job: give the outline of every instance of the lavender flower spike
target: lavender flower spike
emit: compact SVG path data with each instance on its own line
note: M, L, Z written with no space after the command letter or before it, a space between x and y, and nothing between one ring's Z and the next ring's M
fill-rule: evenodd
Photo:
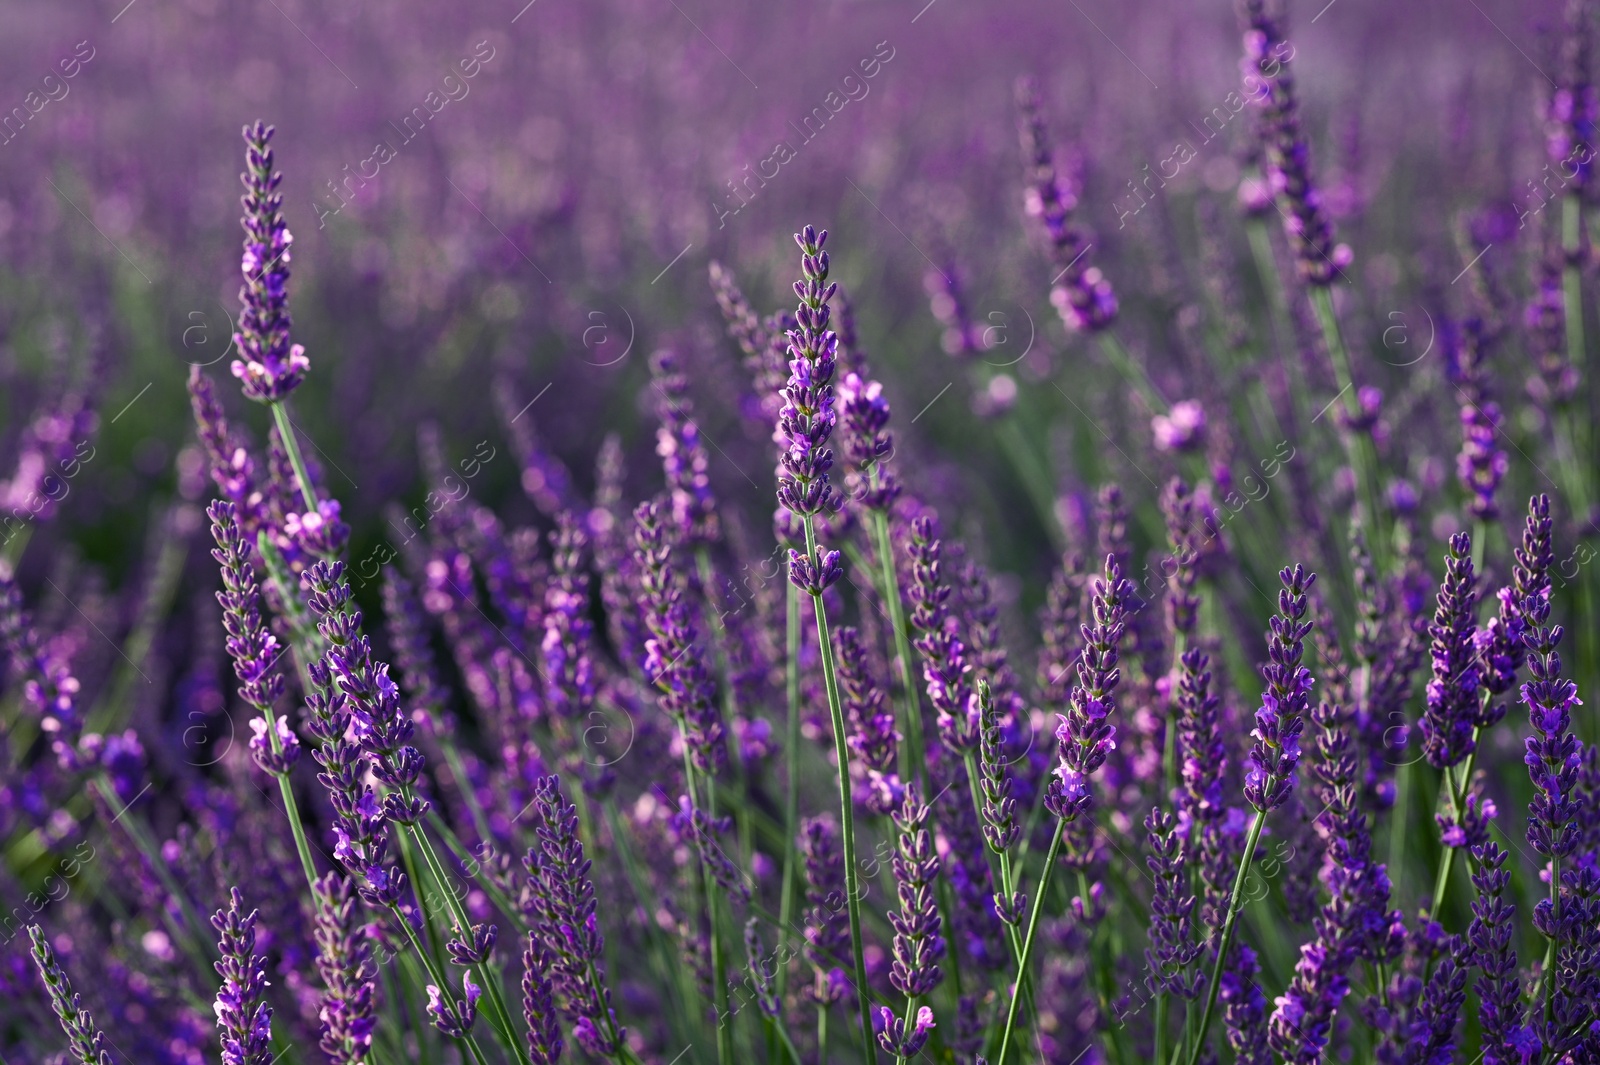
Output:
M105 1038L87 1011L83 1009L80 996L73 992L69 978L60 965L42 929L37 925L29 925L28 930L32 943L32 955L54 1010L69 1041L72 1057L81 1065L112 1065L112 1059L104 1047Z
M321 1007L321 1048L334 1065L355 1065L365 1059L369 1051L375 1019L376 971L371 955L371 940L361 922L352 880L331 872L314 884L317 911L314 935L317 947L317 969L326 990Z
M1532 680L1522 686L1522 700L1528 707L1534 736L1527 738L1525 760L1537 792L1529 811L1527 839L1535 851L1558 862L1573 853L1579 839L1574 796L1582 745L1571 731L1572 709L1581 703L1574 683L1561 677L1561 659L1556 649L1564 632L1561 626L1547 626L1550 609L1549 600L1541 596L1528 599L1523 608L1531 627L1526 636Z
M247 397L264 403L283 400L296 388L310 367L301 345L289 343L291 320L286 306L292 236L282 217L281 174L273 170L272 128L258 122L242 131L247 145L247 172L242 175L245 241L242 268L244 283L240 294L243 308L234 342L242 358L234 360L230 367Z
M244 915L242 893L235 886L231 891L229 909L217 911L210 921L219 935L218 946L221 959L214 966L223 980L215 1001L215 1010L221 1037L223 1065L269 1065L272 1057L270 1024L272 1011L265 1001L265 959L255 952L255 930L257 910Z
M923 514L913 520L907 551L912 564L913 582L908 594L914 607L909 621L918 634L913 643L923 656L923 674L930 703L936 711L938 727L945 743L957 752L972 750L979 745L978 707L966 676L970 669L965 657L965 648L947 604L952 589L943 576L941 561L942 547L933 518Z
M1477 600L1470 534L1459 532L1450 538L1445 579L1439 590L1437 610L1429 631L1432 638L1432 677L1426 688L1426 703L1420 724L1424 754L1430 765L1442 770L1458 765L1475 748L1474 729L1477 722L1480 681L1479 661L1475 645L1475 611Z
M551 958L536 932L529 931L523 957L524 974L522 983L525 1021L527 1025L531 1065L554 1065L560 1058L564 1045L553 993L554 986L550 978Z
M911 1001L931 992L942 980L942 971L938 963L945 951L941 917L935 900L933 884L938 874L939 860L926 825L929 809L915 783L907 785L901 808L893 816L898 829L897 849L892 864L901 909L888 917L895 931L890 983Z
M803 518L837 510L841 501L828 476L835 457L828 445L837 418L833 380L836 365L837 335L829 328L830 312L828 304L837 291L837 283L828 283L829 257L823 249L827 235L808 226L794 238L801 249L803 279L793 286L800 301L796 311L797 328L789 331L790 376L783 392L785 402L779 414L778 431L788 444L781 460L778 496L781 506ZM808 543L806 554L790 550L790 580L797 587L816 596L843 576L841 557L838 551L821 552L814 543Z
M1125 579L1114 555L1107 555L1103 577L1096 584L1092 605L1093 623L1084 627L1085 644L1078 665L1078 682L1072 689L1066 714L1059 714L1057 780L1046 800L1051 811L1064 823L1074 822L1091 804L1090 776L1101 767L1115 744L1116 728L1107 721L1115 706L1114 693L1120 681L1119 646L1129 620L1129 606L1134 594L1133 584Z
M1269 663L1262 668L1267 682L1252 734L1256 740L1250 754L1252 764L1245 781L1245 797L1258 812L1266 813L1285 803L1296 781L1295 771L1301 754L1299 741L1309 703L1312 680L1309 670L1302 665L1304 642L1313 624L1306 619L1309 602L1307 594L1317 576L1298 566L1283 569L1279 576L1285 587L1279 592L1279 613L1272 618L1269 639Z

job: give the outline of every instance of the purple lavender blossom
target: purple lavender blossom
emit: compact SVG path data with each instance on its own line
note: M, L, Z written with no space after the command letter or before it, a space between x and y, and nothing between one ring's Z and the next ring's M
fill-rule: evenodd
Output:
M12 675L23 677L23 696L28 706L37 716L41 731L51 736L59 759L65 764L74 764L73 747L82 724L78 708L79 681L72 673L70 661L49 641L44 640L26 609L9 562L0 559L0 646L9 658Z
M1526 739L1526 762L1536 791L1528 815L1527 840L1537 853L1558 861L1574 853L1578 837L1574 791L1580 763L1581 743L1570 730L1572 709L1580 704L1575 683L1561 677L1561 659L1556 649L1563 635L1563 627L1547 625L1551 606L1548 599L1537 595L1524 602L1523 611L1530 627L1525 637L1532 679L1522 686L1522 700L1528 709L1534 735Z
M1280 571L1279 613L1272 618L1269 639L1269 662L1262 669L1267 684L1262 696L1262 705L1255 715L1254 744L1250 752L1251 764L1245 783L1245 797L1257 811L1268 812L1284 804L1296 782L1296 767L1301 756L1300 739L1313 681L1309 670L1301 664L1305 638L1313 626L1306 618L1308 607L1308 592L1317 577L1298 566Z
M591 867L578 833L577 808L563 800L557 777L541 778L535 789L537 846L530 848L523 862L529 873L525 912L551 959L550 970L558 1003L574 1025L577 1041L587 1052L601 1056L612 1056L625 1033L617 1026L603 969L604 938L599 931Z
M650 356L652 383L658 396L657 413L660 425L657 431L656 453L661 458L667 484L672 516L681 542L688 544L715 543L721 536L715 498L710 485L709 462L688 391L688 379L680 368L677 353L664 349Z
M274 157L270 145L274 129L259 122L245 128L247 172L242 175L245 241L241 268L245 280L240 295L243 308L233 340L242 358L233 361L231 368L247 398L268 403L280 401L294 391L310 367L302 345L289 343L291 320L286 306L292 238L282 216L281 174L273 170Z
M223 497L235 507L235 515L248 539L252 540L264 517L265 499L258 482L254 461L247 449L235 440L210 378L196 365L191 367L188 386L199 439L208 459L210 475Z
M1515 549L1511 583L1497 592L1497 613L1479 632L1485 686L1493 696L1503 695L1515 686L1517 675L1526 658L1527 650L1525 639L1527 623L1522 606L1532 597L1547 598L1550 587L1550 569L1553 561L1552 530L1549 497L1542 494L1531 498L1521 542ZM1493 720L1480 722L1485 728L1504 715L1504 707L1494 708Z
M1260 970L1255 952L1242 942L1235 942L1223 971L1217 999L1224 1005L1223 1019L1228 1042L1235 1054L1238 1065L1271 1065L1275 1060L1268 1043L1266 998L1258 982Z
M316 967L325 989L319 1013L321 1024L321 1048L334 1065L353 1065L364 1060L370 1049L375 1020L376 998L376 971L371 952L371 940L360 920L352 880L330 872L315 883L316 915L314 933L317 949Z
M222 959L214 965L222 980L215 1002L217 1026L221 1033L223 1065L269 1065L272 1055L270 1046L272 1009L265 1002L265 958L255 952L257 911L243 912L243 897L238 888L233 887L229 908L216 912L210 921L219 935L218 948Z
M428 998L426 1009L438 1030L447 1037L463 1039L469 1035L477 1017L477 1003L483 992L482 988L473 982L471 972L462 973L463 991L461 998L453 999L437 985L429 984L425 988Z
M966 676L970 670L956 620L947 605L952 589L943 576L941 561L942 546L933 517L922 515L913 520L906 550L912 567L912 580L908 593L912 606L910 622L917 635L913 642L923 659L923 674L929 701L936 713L940 735L946 745L957 751L972 750L979 742L977 708Z
M1120 681L1119 647L1128 623L1133 587L1125 578L1114 555L1107 554L1103 576L1096 582L1092 602L1092 624L1083 627L1084 644L1077 668L1077 678L1065 713L1058 714L1060 723L1056 731L1059 763L1047 804L1056 817L1071 824L1092 805L1091 777L1103 764L1115 745L1116 727L1107 720L1115 708L1114 693Z
M267 629L260 617L260 598L253 569L249 561L250 548L235 517L235 505L221 500L213 502L208 511L212 524L212 535L218 546L212 553L221 568L224 590L216 594L222 607L226 646L241 684L239 695L259 713L250 723L255 735L250 745L256 761L266 772L287 774L299 758L299 742L283 718L273 721L274 734L268 735L268 714L284 688L284 677L272 669L281 654L277 639Z
M826 817L812 817L802 821L798 844L803 861L807 907L802 918L806 957L813 965L814 979L806 994L820 1005L830 1005L842 998L848 984L847 968L850 957L850 931L845 907L843 863L834 823Z
M70 1043L70 1052L78 1065L112 1065L112 1058L105 1049L105 1037L83 1005L80 996L73 991L71 983L42 929L37 925L28 925L28 931L32 944L32 956L54 1011Z
M1457 765L1475 749L1474 730L1477 721L1480 680L1479 661L1475 646L1475 617L1477 600L1470 534L1460 533L1451 536L1446 564L1446 575L1438 594L1438 605L1431 628L1432 677L1427 686L1426 702L1420 723L1424 754L1430 765L1442 770Z
M635 551L646 624L652 636L645 641L646 660L642 665L646 677L658 688L661 707L679 724L698 769L715 774L726 762L725 728L711 678L701 656L694 627L672 564L672 551L656 504L646 501L635 510Z
M899 743L902 738L896 727L896 715L885 690L872 677L866 651L857 628L843 625L838 632L838 677L841 699L850 727L847 743L867 777L866 803L875 812L887 814L899 806L902 785L896 771Z
M1526 1065L1542 1046L1526 1024L1515 945L1514 908L1505 895L1512 876L1505 866L1508 853L1491 840L1473 850L1474 868L1471 876L1478 893L1472 904L1474 918L1466 934L1480 975L1474 986L1480 1002L1481 1046L1485 1065ZM1532 1040L1532 1054L1523 1052Z
M1239 7L1244 33L1244 57L1241 63L1246 99L1260 108L1259 134L1264 151L1266 176L1271 191L1282 204L1285 228L1302 278L1309 285L1326 287L1352 258L1347 246L1335 246L1331 222L1311 174L1309 145L1302 131L1289 63L1295 52L1264 0L1241 0Z
M536 931L529 931L523 958L524 974L522 982L524 1015L528 1031L528 1046L532 1065L556 1065L565 1049L554 999L554 986L550 976L552 964L550 955Z
M595 698L594 668L590 655L591 636L589 578L584 565L587 539L576 517L570 512L563 511L551 539L554 570L546 592L543 641L544 675L547 679L547 705L556 717L570 723L585 721Z
M900 909L888 916L895 933L890 978L890 983L910 1000L929 994L942 981L943 973L937 962L945 953L941 918L935 898L933 885L939 871L939 860L926 824L930 810L915 784L907 784L901 808L893 815L898 831L896 854L892 862Z
M1117 316L1118 304L1110 283L1099 268L1088 263L1089 243L1072 224L1071 213L1077 205L1077 195L1059 180L1044 122L1038 88L1031 78L1017 81L1015 95L1020 114L1019 128L1026 172L1024 203L1027 216L1039 219L1049 243L1055 275L1050 299L1069 331L1093 334L1109 327Z
M880 1006L878 1012L882 1028L879 1034L880 1045L889 1053L900 1059L916 1057L922 1051L932 1029L936 1026L931 1008L921 1005L909 1030L906 1022L896 1017L890 1009Z
M778 495L780 506L803 518L838 511L841 498L827 477L835 459L828 445L837 417L833 380L836 364L837 335L829 328L830 311L828 305L838 286L828 282L829 258L823 248L828 234L807 226L794 237L802 252L802 279L793 286L800 301L796 311L796 328L789 331L790 375L783 393L785 401L778 420L778 431L788 444L781 461ZM817 597L843 575L840 553L808 544L806 554L790 550L790 580L795 586Z
M1467 512L1475 521L1492 522L1499 518L1499 507L1495 496L1509 466L1507 453L1496 445L1502 419L1500 408L1492 397L1484 349L1489 340L1482 318L1472 317L1450 332L1454 343L1447 355L1460 398L1460 416L1463 438L1462 448L1457 457L1457 474L1462 486L1471 493Z
M1188 969L1200 954L1201 944L1194 934L1193 914L1196 902L1195 896L1187 893L1182 841L1177 832L1177 820L1157 806L1144 821L1150 853L1146 860L1155 884L1150 909L1149 943L1145 955L1149 974L1146 978L1147 987L1154 993L1168 992L1185 999L1197 997L1204 985L1204 973Z
M869 510L886 511L899 493L899 486L887 466L887 460L894 452L893 436L887 430L890 414L889 404L883 396L883 385L877 381L865 381L853 371L845 376L839 391L845 457L850 466L846 479L854 499Z

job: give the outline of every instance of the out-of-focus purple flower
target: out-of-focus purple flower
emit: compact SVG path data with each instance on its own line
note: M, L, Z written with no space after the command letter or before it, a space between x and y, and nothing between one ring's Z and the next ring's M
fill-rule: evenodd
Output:
M1471 495L1467 511L1474 520L1491 523L1500 517L1495 495L1508 467L1507 453L1496 445L1501 423L1501 412L1491 393L1484 349L1488 339L1483 321L1474 316L1449 331L1451 346L1447 356L1459 395L1463 445L1457 456L1457 475L1463 486Z
M1266 0L1240 0L1240 16L1244 32L1244 57L1241 63L1246 100L1260 107L1259 133L1265 157L1265 174L1270 190L1282 204L1285 227L1302 279L1310 285L1327 286L1352 257L1346 245L1335 246L1331 222L1311 173L1309 145L1302 131L1289 63L1296 51L1285 37L1276 18L1268 12Z
M690 544L712 543L720 539L721 533L715 498L710 485L709 462L698 425L694 419L687 378L680 368L677 353L664 349L652 354L650 361L653 386L657 394L658 427L656 453L662 460L673 520L683 542Z
M383 598L386 634L403 687L413 706L413 720L440 735L448 735L454 731L455 721L448 708L448 694L439 678L434 653L428 638L428 624L411 584L401 572L391 566L384 568Z
M1298 565L1280 571L1279 613L1272 618L1269 639L1269 662L1261 669L1267 682L1262 697L1262 705L1255 715L1254 744L1250 753L1251 763L1244 789L1246 799L1259 811L1266 812L1283 805L1296 782L1296 767L1301 756L1300 739L1313 681L1309 670L1302 663L1305 638L1313 626L1307 618L1308 592L1317 577Z
M1038 87L1030 77L1018 80L1015 93L1020 115L1019 127L1025 168L1024 206L1028 217L1038 219L1048 239L1055 273L1050 299L1066 327L1072 332L1096 333L1110 326L1117 315L1118 303L1111 285L1100 269L1089 262L1089 243L1073 225L1070 214L1077 205L1077 193L1065 187L1058 176L1044 122Z
M553 995L554 986L549 975L552 963L549 952L536 932L529 931L523 958L524 974L522 982L524 1015L528 1031L528 1043L532 1065L556 1065L565 1047Z
M604 976L603 959L604 940L598 928L595 891L589 862L579 837L577 808L563 800L557 777L542 777L535 789L537 846L530 848L523 862L529 874L524 910L551 959L550 969L559 1005L575 1026L575 1036L586 1051L602 1056L612 1056L625 1032L617 1026Z
M236 517L244 531L246 538L252 540L264 517L265 498L258 483L254 460L247 449L234 439L210 378L195 364L190 371L188 386L199 439L208 459L211 476L222 496L236 507Z
M838 678L841 697L850 727L847 744L859 759L868 782L867 803L875 812L887 814L899 806L902 787L896 769L900 733L896 730L896 717L885 690L872 678L866 652L857 629L843 625L838 632Z
M1223 1004L1223 1017L1228 1043L1233 1050L1239 1065L1271 1065L1275 1060L1268 1042L1266 999L1258 981L1260 970L1255 952L1242 942L1236 942L1223 969L1219 985L1218 1000Z
M924 274L923 281L932 314L942 327L941 346L947 354L963 360L981 353L985 348L982 333L972 319L966 299L960 269L952 262L946 261L942 268L931 268Z
M736 866L715 838L732 827L731 817L715 818L696 806L688 795L680 795L673 822L679 833L693 844L706 876L728 897L741 903L748 902L751 892L748 877Z
M1437 769L1447 769L1460 763L1475 747L1473 732L1477 721L1480 682L1479 661L1475 645L1475 616L1477 600L1470 534L1462 532L1451 536L1446 564L1446 574L1438 594L1438 605L1431 627L1432 676L1426 689L1426 702L1420 723L1425 758Z
M880 1006L878 1010L881 1029L878 1035L880 1045L889 1053L899 1058L912 1058L919 1054L926 1042L932 1029L936 1026L931 1008L923 1005L918 1010L911 1029L887 1007Z
M1483 682L1493 696L1499 696L1511 690L1528 653L1525 639L1527 624L1522 608L1531 596L1548 597L1550 585L1550 568L1553 561L1552 526L1549 497L1543 494L1531 497L1521 543L1515 548L1511 583L1497 592L1497 613L1478 634L1483 662ZM1504 707L1493 707L1493 719L1480 722L1485 728L1504 715Z
M683 591L671 564L672 550L660 519L660 508L653 502L644 502L635 510L635 549L645 621L651 635L645 642L644 675L657 687L661 707L683 727L688 747L698 768L713 774L726 763L725 728L709 671L704 664L691 617L683 600Z
M318 1015L321 1023L321 1049L335 1065L353 1065L364 1060L370 1049L376 1009L376 969L372 959L371 940L361 920L351 879L329 872L314 884L316 911L314 934L317 950L316 966L325 990Z
M215 967L222 980L214 1005L221 1041L223 1065L269 1065L272 1055L270 1046L272 1009L265 1002L265 958L255 953L257 910L244 914L242 893L235 886L231 891L229 909L217 911L210 921L217 932L220 958Z
M746 969L749 982L754 992L758 1009L768 1017L779 1017L782 1008L775 991L775 961L767 956L758 933L758 921L754 916L747 920L744 929L744 941L746 956Z
M886 511L899 493L899 487L886 463L894 451L892 435L887 430L890 414L889 404L883 396L883 385L877 381L864 381L856 372L845 375L840 391L844 449L850 468L847 474L847 482L855 499L868 509Z
M803 860L806 906L803 918L805 952L814 969L813 984L806 994L820 1005L832 1005L847 989L850 948L850 932L845 904L843 863L834 823L827 818L815 817L802 820L798 843Z
M242 173L245 241L241 266L244 282L240 295L243 308L233 340L241 358L232 361L231 368L249 399L272 403L286 398L296 388L310 367L302 345L290 343L291 319L286 305L292 237L282 217L281 174L273 170L274 158L270 145L274 129L259 122L245 128L247 172Z
M1551 247L1541 256L1536 278L1536 288L1524 311L1523 322L1537 371L1528 381L1529 394L1547 417L1568 406L1576 394L1579 381L1577 368L1570 364L1566 346L1566 311L1563 287L1563 258L1559 245L1551 241Z
M64 655L50 642L43 639L25 607L10 564L0 559L0 646L9 658L13 676L23 677L23 696L30 709L38 715L40 731L52 736L58 758L66 765L74 762L73 747L82 724L77 706L80 685Z
M591 636L589 580L584 557L588 540L572 512L563 512L551 540L554 568L546 593L542 650L547 681L547 704L556 716L569 722L583 722L595 698L595 682L590 651Z
M1593 43L1591 7L1581 2L1568 2L1565 6L1560 45L1559 81L1553 88L1545 113L1546 158L1563 182L1563 191L1572 196L1581 196L1588 190L1594 175L1597 126L1600 122L1600 97L1592 80L1591 57Z
M1173 404L1169 413L1153 416L1151 424L1156 450L1180 453L1189 453L1199 448L1204 442L1206 427L1206 414L1199 400L1182 400Z
M888 915L895 932L890 977L890 983L910 1000L928 994L941 982L943 974L938 962L945 952L942 924L933 886L939 870L939 862L926 822L930 811L915 783L908 782L901 807L894 816L898 832L896 853L892 865L897 887L899 910Z
M17 462L12 478L0 482L0 514L16 521L48 522L70 490L69 482L97 452L89 441L98 428L98 417L91 398L86 392L73 390L43 410L24 427L17 442ZM8 532L14 527L13 520L7 520L4 525Z
M778 499L781 506L802 519L839 510L840 496L827 477L835 459L828 444L837 418L833 380L836 366L837 336L829 327L829 302L837 291L837 284L828 282L829 258L824 248L828 232L806 227L794 237L802 252L802 279L793 286L800 301L796 311L796 328L789 331L790 376L783 392L785 402L779 415L778 430L787 446L780 463ZM842 577L841 554L808 545L806 553L790 550L790 579L796 586L816 596Z
M54 1011L70 1043L70 1050L78 1065L112 1065L112 1058L105 1048L105 1037L83 1005L80 996L73 991L71 983L40 926L34 924L27 927L32 944L32 956Z
M1092 805L1091 777L1103 764L1115 745L1116 727L1107 720L1115 707L1114 695L1121 678L1118 650L1128 622L1133 586L1125 578L1114 554L1107 554L1103 576L1096 582L1092 602L1092 623L1083 627L1084 645L1077 667L1077 682L1072 689L1066 712L1058 715L1060 723L1056 731L1058 762L1055 780L1046 801L1051 812L1064 821L1073 822Z
M463 995L454 1000L437 985L430 984L426 986L428 1001L426 1008L437 1029L446 1036L459 1039L464 1038L470 1033L477 1016L477 1003L484 990L473 982L471 971L462 973L463 981Z
M1467 796L1459 821L1447 814L1435 814L1435 819L1441 833L1441 842L1447 847L1475 850L1488 841L1490 822L1497 816L1498 810L1493 800L1475 792Z
M1160 506L1166 523L1171 554L1161 565L1166 572L1167 593L1166 611L1169 627L1174 635L1192 636L1199 609L1199 599L1194 590L1199 576L1197 566L1199 559L1198 544L1199 538L1192 492L1181 478L1174 477L1162 492Z
M929 700L936 713L941 737L946 745L957 751L972 750L979 742L977 709L967 676L969 669L957 622L949 610L948 600L952 589L943 576L941 561L942 546L933 517L925 514L913 519L906 550L912 567L912 581L908 593L912 606L910 622L917 634L913 644L923 656L923 674Z

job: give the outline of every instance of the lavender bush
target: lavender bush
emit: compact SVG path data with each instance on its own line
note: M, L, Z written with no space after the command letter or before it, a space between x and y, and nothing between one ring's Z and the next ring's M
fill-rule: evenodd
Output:
M1600 683L1600 401L1596 373L1595 4L1393 11L1131 4L720 9L623 1L240 10L136 0L100 11L26 10L0 45L12 96L0 113L0 663L0 1062L464 1065L826 1063L1600 1063L1600 723L1586 698ZM241 158L243 254L228 233Z

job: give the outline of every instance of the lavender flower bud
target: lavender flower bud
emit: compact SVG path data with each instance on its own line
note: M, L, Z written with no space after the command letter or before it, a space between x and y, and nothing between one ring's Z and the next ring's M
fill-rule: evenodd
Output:
M1512 689L1527 652L1525 637L1527 625L1522 606L1531 596L1548 597L1550 587L1550 568L1553 560L1552 531L1548 495L1531 497L1521 543L1514 551L1512 583L1497 592L1497 616L1491 619L1479 635L1483 660L1482 672L1485 686L1496 697ZM1505 711L1500 706L1492 720L1481 722L1484 727L1493 724Z
M1475 646L1475 616L1477 599L1471 553L1471 536L1465 532L1451 536L1445 577L1438 594L1438 605L1430 631L1432 638L1432 678L1427 686L1426 703L1420 724L1425 758L1436 768L1445 769L1459 764L1475 747L1473 732L1478 717L1479 661Z
M869 510L885 511L899 494L899 486L885 464L894 451L893 436L886 430L890 415L889 404L882 394L883 386L879 381L865 381L856 372L845 375L840 391L845 455L851 467L847 475L847 482L855 499Z
M1295 771L1301 752L1299 741L1313 681L1309 670L1301 664L1305 638L1313 626L1306 618L1308 607L1307 593L1317 577L1297 565L1278 574L1285 587L1279 593L1279 613L1272 618L1269 639L1269 662L1262 670L1267 682L1262 698L1262 705L1255 715L1254 743L1244 789L1246 799L1259 811L1266 812L1283 805L1296 781Z
M473 982L471 972L463 972L463 998L452 1001L449 995L436 985L428 984L425 989L428 996L427 1011L432 1018L436 1028L447 1037L461 1039L469 1034L475 1022L477 1014L476 1006L483 989Z
M191 369L188 384L198 437L209 461L211 477L224 498L234 505L236 517L243 529L246 540L252 542L263 520L264 497L257 483L254 462L247 449L234 441L227 420L209 377L195 364Z
M1469 515L1476 521L1491 522L1500 517L1495 495L1508 467L1507 453L1495 445L1502 419L1499 407L1491 396L1484 350L1488 340L1483 320L1472 317L1451 333L1453 350L1447 352L1461 400L1460 409L1463 443L1457 458L1457 475L1462 484L1472 495L1468 508Z
M1115 706L1114 693L1120 681L1119 649L1129 618L1129 603L1133 596L1133 585L1123 577L1115 555L1107 554L1103 577L1096 582L1092 603L1092 624L1083 627L1084 646L1077 667L1077 682L1072 689L1066 713L1057 714L1060 722L1056 732L1058 751L1057 777L1045 802L1053 814L1070 824L1092 805L1091 777L1103 764L1115 744L1116 728L1107 721Z
M831 1005L839 992L845 989L850 952L850 933L845 903L843 862L834 823L826 817L813 817L802 820L797 843L803 860L806 907L803 916L803 933L806 957L814 967L814 980L808 996L821 1005Z
M758 1009L768 1017L779 1017L781 1005L775 991L775 962L766 956L757 930L758 923L756 918L750 917L744 926L744 942L746 954L746 967L749 981L754 991Z
M310 367L301 344L289 344L291 321L287 308L287 287L292 237L282 217L281 174L273 170L272 129L259 122L245 129L247 172L240 177L247 191L243 197L245 238L242 271L245 280L240 295L243 309L233 341L242 358L234 360L230 367L247 397L265 403L284 399L296 388Z
M1145 859L1155 883L1150 913L1149 942L1145 955L1149 973L1146 982L1152 993L1168 992L1185 999L1195 998L1202 988L1203 974L1188 971L1191 963L1199 956L1201 944L1194 934L1192 916L1196 902L1195 896L1185 893L1186 880L1183 859L1183 844L1177 832L1177 820L1157 806L1144 821L1151 855Z
M1580 703L1574 682L1561 678L1561 660L1556 648L1564 632L1561 626L1547 626L1550 609L1549 599L1533 595L1522 606L1530 627L1525 637L1533 679L1522 686L1522 701L1528 708L1534 735L1526 739L1525 760L1536 791L1529 809L1527 840L1537 853L1557 860L1572 855L1578 840L1577 811L1573 795L1579 768L1581 743L1570 730L1572 709Z
M231 891L229 909L217 911L210 921L219 935L218 947L221 958L214 966L223 980L215 1001L218 1028L221 1033L223 1065L269 1065L272 1055L270 1047L272 1010L265 1002L265 958L255 953L255 929L257 910L244 915L242 894L236 886Z
M70 1052L78 1065L112 1065L112 1059L104 1048L105 1037L95 1024L89 1012L82 1007L81 997L73 991L70 981L39 925L28 925L28 931L32 944L32 956L53 1008L70 1043Z
M1472 903L1474 918L1466 934L1480 975L1474 986L1480 1002L1481 1043L1485 1065L1525 1065L1540 1049L1539 1039L1524 1025L1525 1013L1515 947L1514 906L1504 897L1511 877L1504 865L1509 854L1491 840L1473 850L1474 868L1471 876L1478 895ZM1532 1040L1532 1054L1521 1052Z
M716 542L721 536L715 498L710 485L709 460L701 440L701 432L693 417L693 403L689 396L687 378L679 367L677 354L662 349L651 356L652 383L658 395L657 414L659 420L656 453L662 460L673 519L683 543L696 544Z
M371 941L360 921L352 880L330 872L315 883L316 915L314 933L317 950L316 966L325 989L320 1010L322 1050L335 1065L353 1065L364 1060L369 1052L375 1020L376 972L371 953Z
M941 918L932 888L939 871L939 859L925 825L929 812L916 785L908 783L902 805L893 817L899 832L896 853L892 863L900 908L888 916L895 933L890 978L891 985L911 999L928 994L941 982L943 973L937 962L945 953Z
M977 706L968 685L965 649L947 603L952 590L944 578L941 565L941 544L933 518L923 514L912 521L907 551L912 567L912 583L908 593L912 604L910 623L917 633L914 644L923 656L923 674L929 699L937 715L937 723L945 744L958 752L979 746Z
M880 1006L878 1010L882 1028L879 1034L880 1045L889 1053L899 1058L911 1058L919 1054L926 1042L932 1029L936 1026L931 1008L923 1005L918 1009L912 1029L908 1032L906 1023L895 1015L889 1008Z
M896 716L885 691L871 676L866 652L856 628L845 625L838 630L838 677L841 697L850 726L847 744L863 766L868 780L868 804L875 812L889 813L899 805L902 786L895 769L900 735L896 728Z
M552 961L537 932L529 931L523 957L524 973L522 984L525 1020L528 1028L528 1042L532 1065L556 1065L560 1058L564 1045L553 995L554 987L550 977Z
M979 679L977 697L980 719L980 757L983 827L984 838L990 849L997 853L1007 850L1016 844L1021 835L1022 825L1017 815L1017 805L1011 794L1013 785L1003 744L1000 718L988 681Z

